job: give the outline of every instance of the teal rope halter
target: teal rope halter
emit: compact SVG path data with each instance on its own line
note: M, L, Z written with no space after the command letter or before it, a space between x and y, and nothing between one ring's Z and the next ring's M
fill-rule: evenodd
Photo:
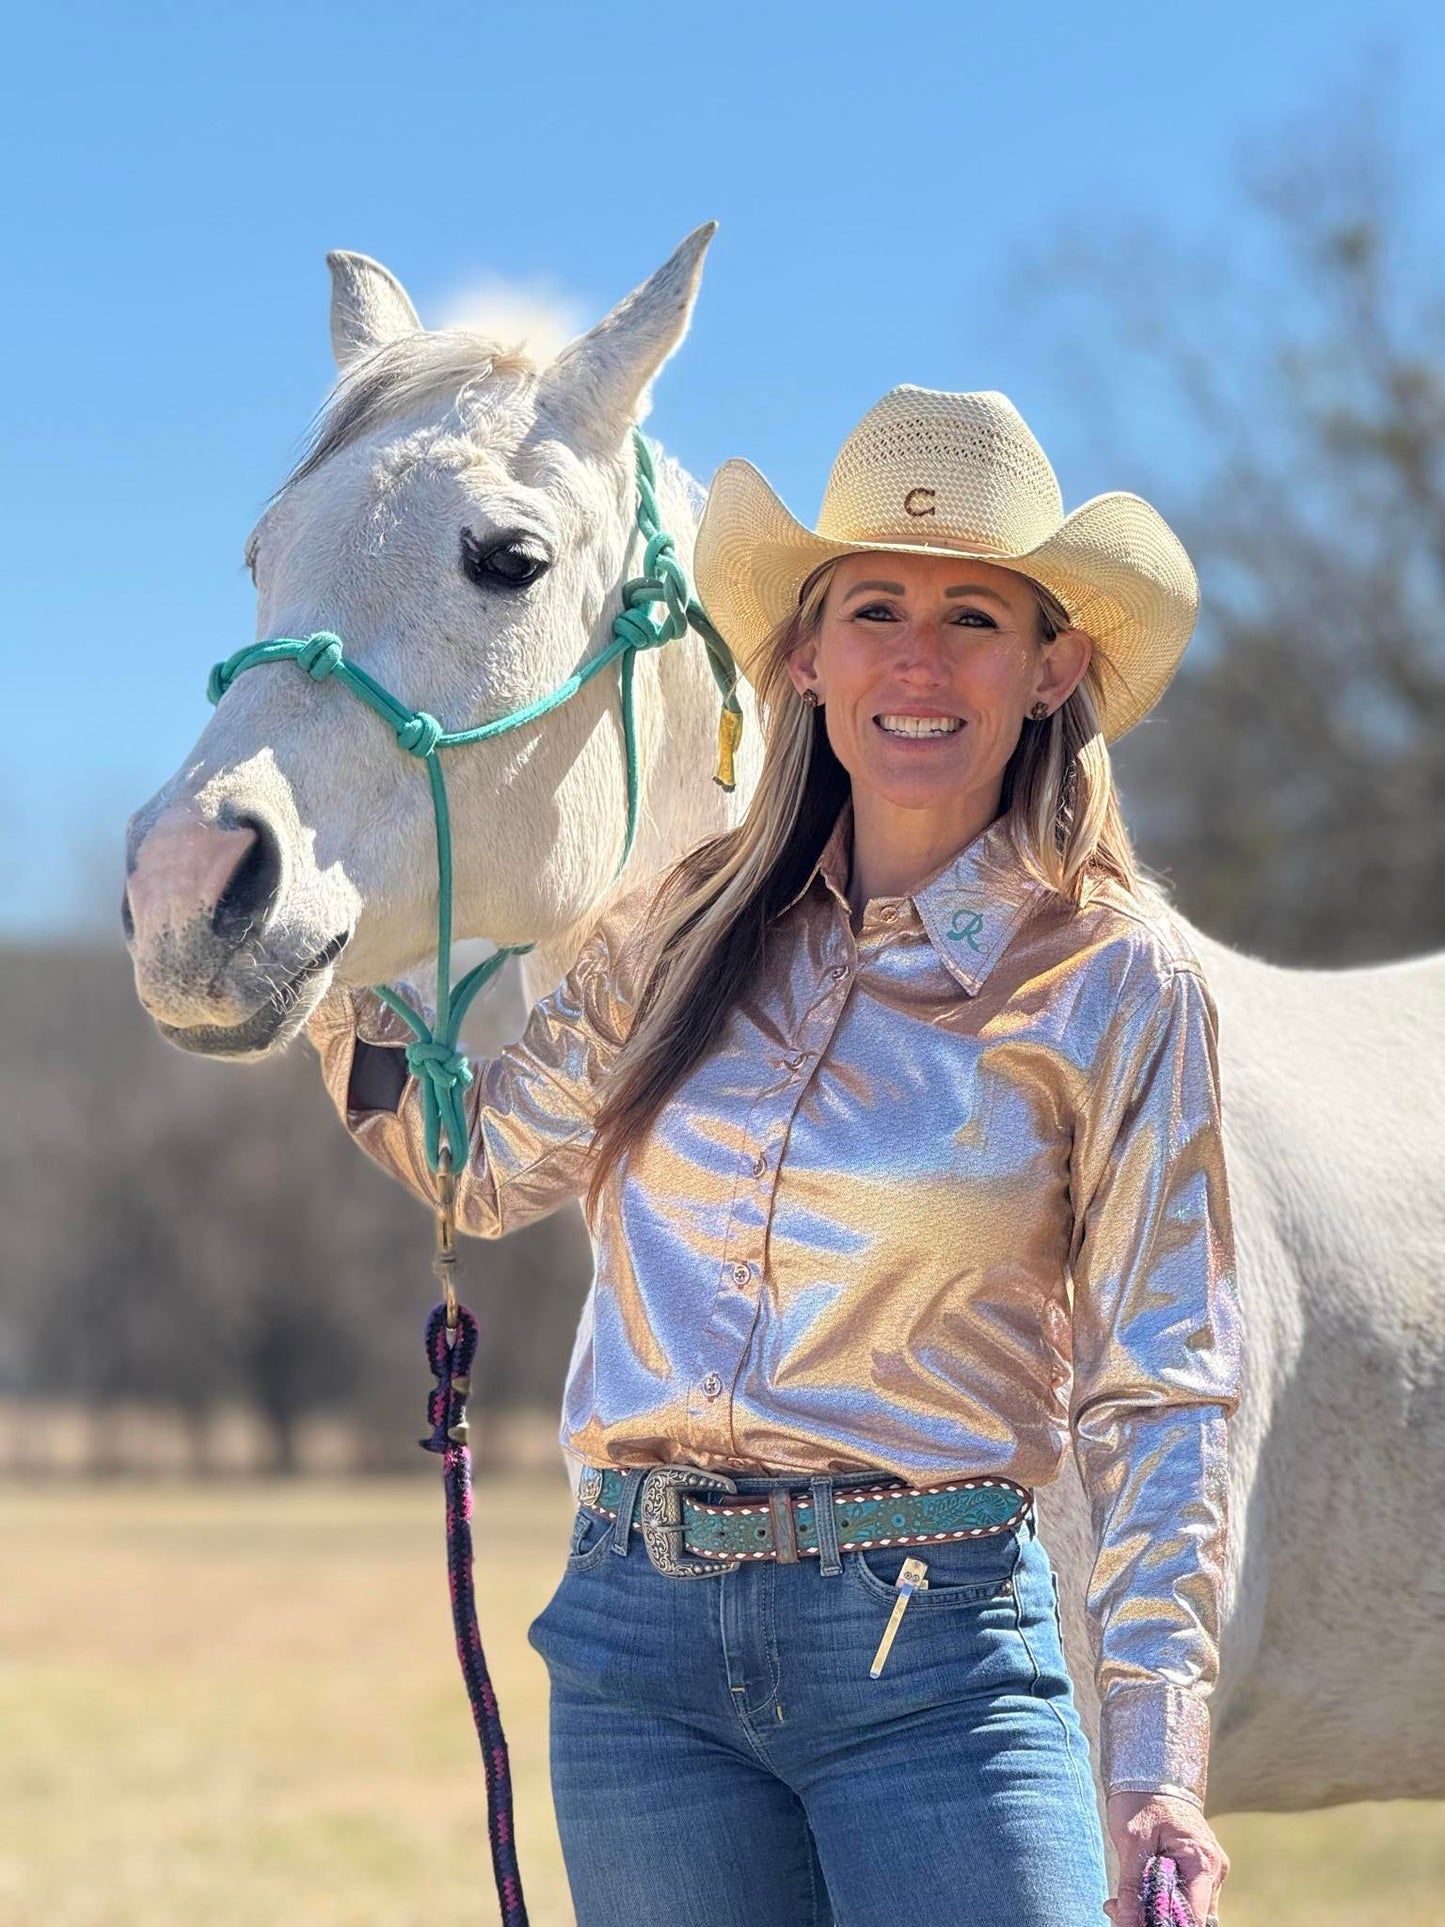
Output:
M341 637L322 630L305 639L273 638L243 649L211 669L207 694L217 704L240 673L264 664L293 660L316 682L334 678L382 718L393 731L399 746L426 764L434 812L439 883L437 927L437 1002L432 1026L390 986L374 985L375 992L410 1026L415 1040L405 1048L408 1065L421 1084L427 1161L432 1172L444 1174L465 1162L468 1138L462 1095L472 1080L471 1068L456 1044L460 1026L473 999L510 956L525 954L533 944L504 945L452 987L450 979L453 896L452 834L446 784L438 752L490 739L530 723L563 704L613 661L617 660L626 773L626 837L614 879L623 871L634 845L640 804L633 681L636 655L695 629L702 638L722 703L718 783L733 789L732 755L741 734L742 712L736 695L737 669L730 650L691 594L671 535L660 527L652 456L640 432L634 429L638 502L635 522L646 542L641 575L623 582L621 607L606 648L548 694L504 717L467 729L449 731L429 712L407 708L363 669L346 659ZM443 1163L442 1137L450 1154Z

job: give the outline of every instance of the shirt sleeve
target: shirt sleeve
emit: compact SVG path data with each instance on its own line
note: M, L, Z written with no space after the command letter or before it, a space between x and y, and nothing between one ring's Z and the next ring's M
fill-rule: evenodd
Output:
M1216 1682L1227 1529L1227 1421L1239 1402L1240 1347L1232 1218L1223 1151L1215 1005L1199 968L1174 961L1111 1023L1085 1126L1076 1141L1072 1392L1068 1412L1076 1459L1091 1509L1095 1554L1085 1600L1101 1705L1101 1770L1105 1791L1162 1791L1204 1803L1210 1730L1207 1700Z
M599 1088L625 1040L644 975L640 937L652 891L646 882L628 888L598 920L564 980L531 1010L522 1037L489 1060L470 1060L473 1077L464 1094L469 1139L467 1161L458 1172L455 1199L457 1227L472 1236L497 1237L536 1220L584 1192L589 1177L591 1141ZM422 1099L418 1080L398 1067L393 1077L353 1076L358 1043L400 1054L413 1037L408 1025L369 989L341 986L328 992L306 1023L307 1034L319 1053L325 1088L351 1137L376 1163L432 1203L437 1185L425 1156ZM362 1109L389 1083L400 1089L394 1105ZM400 984L400 991L431 1025L433 1011L421 1002L413 986Z

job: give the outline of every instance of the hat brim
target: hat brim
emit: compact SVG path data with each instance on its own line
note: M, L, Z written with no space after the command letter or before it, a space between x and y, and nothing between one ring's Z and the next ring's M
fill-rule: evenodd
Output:
M695 542L694 571L699 601L732 650L741 673L752 681L766 640L796 609L800 587L822 562L847 553L874 552L964 557L1026 574L1058 597L1074 626L1092 637L1103 708L1101 722L1106 740L1117 740L1155 704L1177 668L1198 617L1198 580L1184 546L1152 504L1129 492L1111 492L1091 499L1069 514L1043 542L1024 552L1007 554L940 541L924 543L820 536L793 516L756 467L736 457L720 466L711 485Z

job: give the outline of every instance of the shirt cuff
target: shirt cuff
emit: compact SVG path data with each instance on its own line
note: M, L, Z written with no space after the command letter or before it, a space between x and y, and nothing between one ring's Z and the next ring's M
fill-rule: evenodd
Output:
M365 1067L365 1046L387 1047L398 1052L414 1035L403 1019L368 988L334 985L323 997L306 1021L305 1032L321 1058L323 1080L334 1105L349 1130L377 1107L391 1114L399 1110L409 1075L368 1080L384 1091L384 1103L374 1104L366 1093L353 1092L353 1081L369 1082L354 1075Z
M1159 1792L1204 1806L1210 1737L1210 1717L1206 1696L1162 1681L1130 1681L1113 1686L1102 1702L1100 1727L1101 1775L1107 1796L1120 1791Z

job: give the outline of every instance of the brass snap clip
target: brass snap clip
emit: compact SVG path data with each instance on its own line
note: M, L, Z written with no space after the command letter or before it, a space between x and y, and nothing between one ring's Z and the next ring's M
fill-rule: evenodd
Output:
M457 1300L455 1284L456 1251L455 1236L455 1175L452 1168L452 1153L449 1145L443 1145L439 1155L438 1184L438 1202L433 1273L442 1290L446 1307L446 1326L448 1333L454 1335L457 1329Z

